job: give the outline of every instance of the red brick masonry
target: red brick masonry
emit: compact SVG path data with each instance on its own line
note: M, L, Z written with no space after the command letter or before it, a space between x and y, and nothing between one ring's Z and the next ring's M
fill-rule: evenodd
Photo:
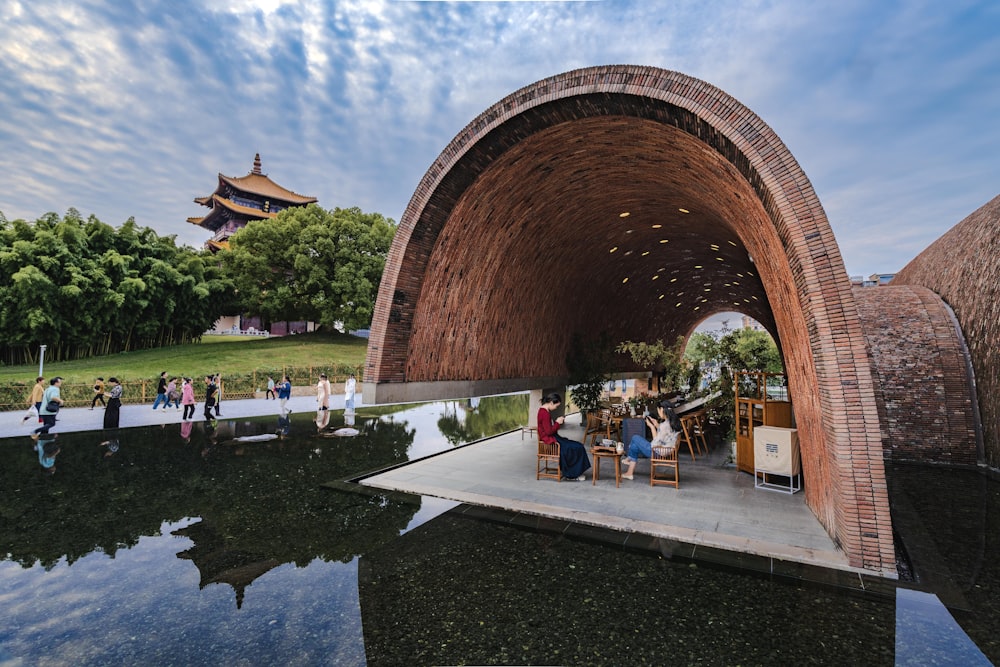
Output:
M944 302L929 289L917 286L891 286L854 289L876 379L875 390L885 455L897 460L976 465L978 458L976 420L970 387L971 379L963 342L955 320Z
M981 414L986 463L995 468L1000 468L1000 260L1000 195L962 220L897 273L891 285L921 285L937 293L953 309L966 339L975 373L979 409Z
M569 72L526 86L487 109L454 138L424 175L402 217L389 257L374 315L365 376L365 401L404 395L411 399L492 388L510 390L552 386L567 373L565 358L573 333L607 332L613 340L669 340L690 334L698 323L714 312L740 310L761 322L776 336L783 353L802 446L806 501L855 566L892 576L895 562L873 380L858 311L837 245L813 187L783 143L757 115L721 90L684 74L649 67L603 66Z

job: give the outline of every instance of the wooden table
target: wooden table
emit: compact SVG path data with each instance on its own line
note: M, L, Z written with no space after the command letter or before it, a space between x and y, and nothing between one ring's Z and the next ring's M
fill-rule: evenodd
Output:
M600 475L600 464L602 459L607 458L612 459L615 467L616 488L620 487L621 475L620 460L624 453L618 453L615 449L602 446L594 446L591 450L592 458L592 468L593 472L592 477L592 485L595 485Z

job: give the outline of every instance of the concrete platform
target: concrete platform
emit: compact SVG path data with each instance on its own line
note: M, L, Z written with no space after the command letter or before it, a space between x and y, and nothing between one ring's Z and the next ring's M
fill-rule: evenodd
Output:
M596 486L589 475L584 482L536 479L536 437L516 431L412 462L359 480L363 485L445 499L537 517L690 544L690 554L697 559L698 549L730 551L735 560L748 555L767 562L755 569L782 569L784 564L795 563L869 576L873 573L849 566L845 553L838 549L805 503L804 493L790 494L755 489L753 477L724 464L725 453L718 449L694 462L685 451L680 456L680 488L649 485L648 460L639 460L633 481L624 480L617 489L611 462L605 462ZM566 425L561 432L568 437L582 441L582 427Z

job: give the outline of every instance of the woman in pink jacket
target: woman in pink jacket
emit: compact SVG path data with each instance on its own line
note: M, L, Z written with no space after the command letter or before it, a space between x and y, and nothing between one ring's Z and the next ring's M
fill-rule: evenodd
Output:
M194 390L191 378L184 378L181 393L181 401L184 409L182 419L187 420L194 415L196 403Z

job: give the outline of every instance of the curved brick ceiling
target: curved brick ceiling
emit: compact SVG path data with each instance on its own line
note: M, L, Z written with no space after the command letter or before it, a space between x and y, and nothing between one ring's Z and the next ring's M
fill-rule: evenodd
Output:
M564 122L541 130L502 153L457 199L436 239L415 313L411 351L405 372L408 381L468 379L470 368L495 379L565 375L565 354L572 332L608 331L614 340L668 340L687 335L701 320L715 311L740 310L775 328L763 287L735 228L767 219L746 182L718 155L702 150L698 141L678 129L648 120L623 116L608 116ZM522 349L531 344L545 355L496 354L496 350Z
M455 397L555 386L566 378L565 356L573 333L610 332L612 340L673 340L714 312L740 310L761 322L779 339L799 429L808 504L858 568L892 573L895 565L871 370L854 299L832 231L811 185L785 146L763 121L721 90L682 74L647 67L609 66L573 71L532 84L490 107L458 134L424 175L400 221L380 287L366 362L364 393L366 402Z

